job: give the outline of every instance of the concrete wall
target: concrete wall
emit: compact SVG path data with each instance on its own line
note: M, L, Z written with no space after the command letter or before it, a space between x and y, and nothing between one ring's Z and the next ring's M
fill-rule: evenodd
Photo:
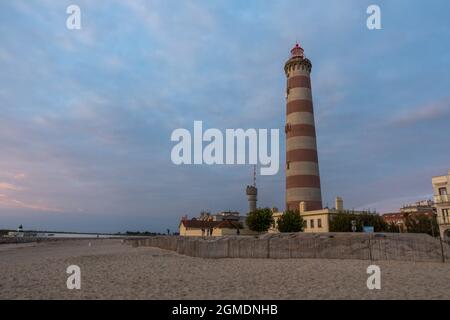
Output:
M233 236L202 238L196 237L157 236L144 239L130 239L126 242L135 247L142 246L155 247L194 257L209 258L313 258L338 259L387 260L416 261L432 261L439 262L443 260L450 261L450 246L444 242L441 247L440 241L425 234L387 234L376 233L372 234L358 233L323 233L319 234L303 233L284 234L266 234L259 236Z

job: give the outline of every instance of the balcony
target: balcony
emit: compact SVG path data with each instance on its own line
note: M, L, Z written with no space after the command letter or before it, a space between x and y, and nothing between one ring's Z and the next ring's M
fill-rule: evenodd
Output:
M450 205L450 196L448 195L435 195L434 198L434 203L437 204L445 204L449 203Z

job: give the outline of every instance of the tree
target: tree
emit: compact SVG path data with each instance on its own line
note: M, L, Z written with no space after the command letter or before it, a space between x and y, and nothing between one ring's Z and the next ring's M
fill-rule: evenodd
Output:
M430 217L425 214L421 213L417 213L411 214L406 215L405 220L405 225L408 233L425 233L431 235L435 235L433 236L439 235L438 225L435 216Z
M388 224L387 228L387 232L394 233L400 233L400 229L399 229L400 227L393 222L389 223L391 224Z
M258 232L263 232L267 231L273 222L273 218L271 209L267 208L263 208L265 209L257 209L256 211L249 213L247 217L246 222L250 230Z
M375 232L388 232L389 228L388 224L386 223L380 215L373 213L367 212L358 214L349 212L344 212L340 213L334 214L330 220L330 232L352 232L352 220L356 220L356 232L363 232L363 226L373 226Z
M302 217L298 211L286 210L281 216L278 221L278 230L281 232L299 232L303 231L304 225L304 221Z

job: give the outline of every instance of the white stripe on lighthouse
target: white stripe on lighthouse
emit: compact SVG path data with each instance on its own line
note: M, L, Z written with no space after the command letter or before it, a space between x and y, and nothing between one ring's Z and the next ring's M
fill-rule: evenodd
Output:
M287 116L286 121L287 123L292 125L299 124L306 124L314 126L315 125L314 121L314 117L313 113L309 112L295 112L291 113Z
M289 169L286 170L286 176L309 175L315 175L319 176L319 171L318 164L314 162L305 161L301 161L299 162L290 162L289 165Z
M321 201L321 192L320 188L309 188L304 187L300 188L287 188L286 193L288 201Z
M287 139L286 146L286 150L287 152L292 150L301 149L310 149L315 150L317 149L316 138L308 136L295 136Z
M312 100L312 96L311 89L303 87L294 87L296 88L291 88L289 89L289 93L287 97L287 102L290 102L294 100Z
M289 73L289 77L298 76L310 76L310 74L307 68L301 69L303 68L296 68L295 70L291 70Z

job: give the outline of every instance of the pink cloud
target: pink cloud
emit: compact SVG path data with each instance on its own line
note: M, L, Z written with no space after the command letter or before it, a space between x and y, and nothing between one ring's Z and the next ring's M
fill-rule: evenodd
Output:
M26 174L24 173L19 173L15 174L13 178L17 180L20 180L26 178Z
M18 208L35 210L40 211L59 212L63 212L59 209L53 208L46 205L40 204L33 204L24 202L10 197L4 194L0 194L0 206L11 208Z
M23 189L12 184L4 182L0 182L0 190L6 190L19 191Z

